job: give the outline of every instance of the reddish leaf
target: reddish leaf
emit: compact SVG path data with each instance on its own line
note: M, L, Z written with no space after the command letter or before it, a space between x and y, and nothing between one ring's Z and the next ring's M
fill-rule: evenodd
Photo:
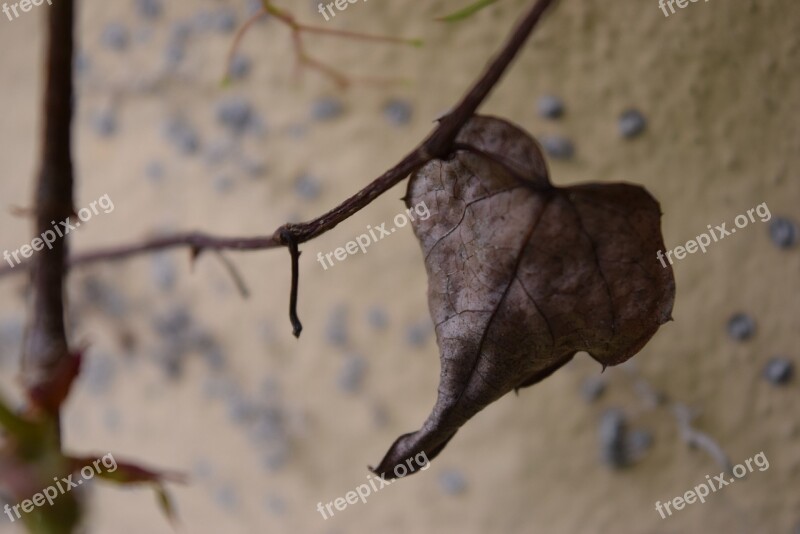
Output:
M37 409L53 415L57 414L61 406L68 396L72 385L75 379L79 374L82 361L82 350L71 354L59 359L56 369L48 376L46 382L40 383L26 391L33 410Z
M424 255L429 281L428 298L441 356L441 376L437 402L421 430L399 437L374 472L393 478L395 466L424 451L432 460L467 420L509 391L532 385L553 373L580 351L585 351L604 366L619 364L637 353L670 316L674 297L674 280L670 267L662 268L655 255L663 246L659 204L642 187L626 184L590 184L559 188L551 186L542 151L528 133L501 119L475 116L457 138L458 153L448 161L434 160L411 177L406 202L411 207L425 201L432 216L412 222Z
M186 478L183 474L174 472L157 471L127 462L119 462L115 460L111 466L106 465L105 461L109 456L113 461L113 456L107 455L102 457L103 463L98 465L99 471L97 477L123 485L152 485L156 495L159 506L164 514L174 526L177 522L177 517L174 504L164 486L165 482L185 483ZM71 457L70 460L73 470L77 471L86 466L92 466L98 459L91 457Z
M186 477L181 473L152 470L135 464L113 460L113 465L109 467L102 463L98 464L99 476L104 479L122 484L157 483L168 482L173 482L182 483L186 481ZM69 459L73 470L77 471L86 466L90 466L97 462L99 457L70 457ZM104 455L103 460L111 455Z

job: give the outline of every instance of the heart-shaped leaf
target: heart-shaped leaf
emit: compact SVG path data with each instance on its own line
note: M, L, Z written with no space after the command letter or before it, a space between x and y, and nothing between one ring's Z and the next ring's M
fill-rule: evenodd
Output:
M553 373L583 350L604 366L620 364L638 352L671 315L675 289L672 271L658 262L656 252L664 248L660 227L659 203L642 187L623 183L579 185L561 188L552 186L541 149L529 134L502 119L475 116L461 131L456 142L457 153L449 161L433 160L411 177L406 202L410 206L424 202L433 215L413 222L414 231L421 244L429 280L428 298L441 356L441 375L437 402L421 430L400 436L374 471L393 479L395 466L423 452L433 460L461 426L483 408L510 391L532 385Z

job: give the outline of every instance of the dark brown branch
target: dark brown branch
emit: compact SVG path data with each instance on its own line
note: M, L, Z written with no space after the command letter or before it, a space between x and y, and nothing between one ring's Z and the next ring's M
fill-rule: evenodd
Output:
M308 222L296 224L288 223L277 229L271 237L235 238L219 238L199 233L193 233L160 238L144 243L103 249L73 257L68 266L73 266L103 261L123 259L134 255L181 246L188 246L197 251L207 248L214 249L254 250L272 248L278 246L296 246L312 239L330 230L371 203L375 199L431 160L447 157L452 151L455 139L459 132L490 93L519 52L544 13L555 0L536 0L527 13L517 25L499 53L454 109L441 119L435 130L418 146L398 163L357 193L332 210ZM0 277L9 273L12 269L4 268L0 270ZM298 258L293 254L293 263Z
M517 26L501 51L494 59L484 73L451 112L441 119L439 125L425 141L399 163L338 207L311 221L300 224L286 224L275 232L276 236L288 229L300 244L328 231L351 216L429 161L446 157L451 152L456 136L498 82L509 65L516 56L547 8L552 4L554 0L537 0L526 15Z
M555 0L539 0L534 2L529 11L517 25L498 55L493 59L486 70L452 112L443 118L438 129L427 139L423 145L432 159L441 158L449 154L451 146L460 130L476 111L502 77L508 67L520 51L544 13Z
M44 126L41 165L35 192L35 221L36 235L52 229L53 221L61 221L73 214L73 173L71 153L71 127L73 96L72 66L73 48L74 5L72 0L57 1L48 11L48 39L46 51L45 90L42 121ZM40 251L31 263L32 302L30 323L25 340L22 363L23 381L28 390L45 387L55 379L55 373L63 359L69 357L64 321L64 287L65 263L68 256L68 243L66 237L55 240L51 249Z
M516 27L501 51L452 112L441 119L439 125L421 144L394 166L357 193L332 210L308 222L295 224L286 224L277 229L271 237L221 238L197 232L164 237L138 244L107 248L74 256L69 263L70 267L102 261L117 260L164 249L185 246L201 249L205 248L239 250L257 250L289 245L281 237L286 230L292 235L298 245L310 240L330 230L371 203L375 199L431 160L447 156L452 150L454 141L458 133L489 94L519 51L546 9L552 4L555 0L537 0L526 15ZM0 270L0 276L7 274L12 269L4 268Z
M283 246L281 242L270 237L254 237L228 238L214 236L200 232L190 232L154 238L136 244L104 248L84 253L72 255L67 264L68 268L99 262L106 262L123 260L135 256L180 247L187 247L194 251L196 255L205 250L233 250L242 251L261 250ZM24 272L32 268L32 261L27 261L13 268L3 265L0 269L0 277L11 274L16 268L16 272Z
M216 250L236 250L241 251L260 250L283 246L280 242L270 237L232 238L218 237L199 232L191 232L155 238L139 244L111 247L73 256L69 263L70 267L78 266L103 261L114 261L126 259L133 256L179 247L188 247L199 253L205 249ZM0 270L0 275L4 274Z
M289 223L276 230L274 237L280 240L280 236L288 231L298 243L306 242L330 230L371 203L375 199L425 164L433 158L426 156L422 145L363 189L332 210L308 222L296 224ZM282 241L283 246L288 244Z

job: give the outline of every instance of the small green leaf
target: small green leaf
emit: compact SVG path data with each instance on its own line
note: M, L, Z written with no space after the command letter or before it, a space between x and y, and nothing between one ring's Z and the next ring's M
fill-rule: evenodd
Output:
M158 502L160 508L171 524L176 525L177 523L177 515L174 504L170 496L164 487L160 484L156 484L155 489Z
M484 8L496 2L496 0L479 0L471 4L464 8L449 15L435 19L444 22L457 22L468 18Z
M30 429L33 425L25 421L15 414L12 410L6 403L4 399L0 398L0 428L13 435L22 435L25 431Z

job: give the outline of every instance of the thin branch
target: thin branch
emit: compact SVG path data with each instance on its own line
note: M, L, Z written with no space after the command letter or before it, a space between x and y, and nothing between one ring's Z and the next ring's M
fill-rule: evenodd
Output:
M635 391L644 401L648 409L653 409L667 402L671 411L677 422L682 440L690 447L697 447L708 453L726 472L730 473L733 465L721 446L709 435L694 428L693 423L696 414L685 404L670 400L661 392L657 390L641 375L634 361L630 360L624 364L623 369L633 378Z
M156 239L143 243L102 249L75 256L69 262L69 267L102 261L117 260L148 252L183 246L189 246L198 251L205 249L259 250L280 246L293 247L315 238L330 230L368 205L374 200L430 161L447 157L453 150L455 140L459 132L494 88L519 52L546 10L553 4L555 0L536 0L528 11L515 27L501 50L452 111L439 120L439 124L425 140L399 162L357 193L330 211L308 222L295 224L287 223L276 230L271 237L220 238L200 233L183 234ZM12 270L4 267L0 272L1 277ZM293 254L293 263L298 258ZM27 267L20 264L19 269Z
M43 140L40 169L35 194L35 225L37 235L51 229L52 220L61 220L73 214L73 171L71 153L71 127L73 96L73 41L74 5L72 0L64 0L53 5L48 11L48 32L45 92L43 110ZM64 293L65 263L68 256L68 242L66 236L53 242L51 249L41 251L32 262L30 270L33 291L30 324L26 333L22 361L22 378L27 390L46 388L57 378L56 371L69 354L64 321ZM54 418L58 426L58 413Z
M300 67L304 66L318 71L329 78L341 88L347 87L350 83L350 79L344 74L312 57L306 52L302 37L302 33L308 33L361 40L394 44L404 44L414 46L422 46L422 40L370 34L303 24L299 22L289 13L268 2L264 2L262 7L249 18L238 30L229 51L227 60L225 81L229 81L230 66L233 58L245 34L256 21L267 15L271 15L288 26L291 32L297 65L297 75L299 75ZM361 80L372 83L372 80ZM385 82L379 80L380 84Z
M345 202L335 208L311 221L300 224L286 224L273 234L278 236L285 230L289 230L298 243L303 243L328 231L351 216L429 161L446 157L452 150L453 143L460 130L473 115L482 102L486 99L505 71L516 56L547 8L552 4L554 0L537 0L523 19L518 24L501 51L493 60L485 71L454 109L440 120L438 127L419 146L396 165Z
M236 267L234 263L219 250L213 250L215 255L231 277L237 290L242 298L247 299L251 295L243 277Z
M226 70L225 73L224 80L230 80L231 65L236 52L244 36L253 24L267 15L266 11L262 8L261 8L256 12L240 26L235 35L231 46L229 50L225 66Z
M453 111L441 118L438 126L427 139L399 162L357 193L332 210L308 222L295 224L288 223L280 227L269 237L222 238L196 232L163 237L141 243L107 248L73 256L68 263L70 267L103 261L120 260L137 255L176 247L187 246L200 249L259 250L289 245L280 236L287 229L299 245L330 230L368 205L375 199L431 160L447 156L452 150L455 137L485 99L523 45L542 15L555 0L537 0L519 24L501 51ZM11 273L12 269L5 267L0 270L0 277ZM17 267L24 270L28 265L23 264Z
M727 473L731 473L733 465L727 455L722 448L711 436L696 429L691 425L694 418L690 409L685 405L678 403L673 403L673 413L678 423L682 438L690 447L697 447L707 452Z
M200 232L191 232L155 238L138 244L113 247L76 255L70 259L69 266L72 267L89 264L101 261L116 261L126 259L138 255L179 247L189 247L199 253L206 249L215 250L235 250L240 251L263 250L284 245L271 237L240 237L228 238L214 236ZM0 270L0 276L5 273Z

